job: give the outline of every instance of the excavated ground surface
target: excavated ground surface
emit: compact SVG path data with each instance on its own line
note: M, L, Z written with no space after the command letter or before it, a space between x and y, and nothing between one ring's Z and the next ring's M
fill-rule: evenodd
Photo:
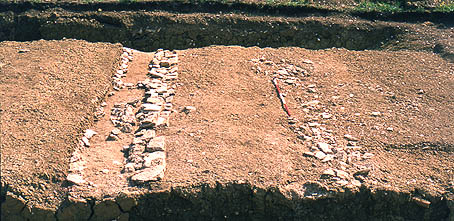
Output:
M56 207L64 197L65 193L63 182L66 178L69 159L83 130L93 123L93 115L94 109L110 88L111 74L118 62L122 46L102 43L93 44L82 41L66 40L68 41L40 41L20 43L16 42L4 42L0 43L1 121L1 167L2 185L25 200L31 205L38 205L44 207Z
M193 46L227 44L256 45L255 39L264 30L281 26L260 41L269 46L299 45L314 48L324 48L338 45L353 49L376 48L388 51L351 51L344 49L309 50L300 48L208 47L179 51L179 73L170 124L167 128L157 131L157 135L166 137L166 171L163 180L142 185L131 183L123 172L125 156L122 150L133 139L133 135L124 133L122 141L112 142L105 139L113 128L108 113L115 104L143 98L143 89L122 89L110 97L112 75L119 66L121 45L68 40L60 41L0 42L2 202L7 192L33 209L25 209L20 205L2 204L2 214L25 218L53 216L40 209L58 210L57 218L62 219L76 215L88 219L121 218L143 219L147 217L177 218L197 208L205 218L216 217L218 211L251 218L258 208L276 215L267 217L281 218L287 208L267 205L279 205L279 197L273 198L268 190L275 189L291 204L296 200L309 198L322 199L330 194L365 193L368 204L373 198L390 200L389 204L362 205L367 213L355 218L382 217L416 219L453 219L454 163L454 77L452 29L448 25L429 22L421 23L374 22L361 20L348 16L294 18L233 15L189 14L177 16L171 13L155 12L71 12L58 9L51 9L45 12L30 11L19 15L7 14L1 22L6 28L15 27L13 21L28 25L38 23L38 37L60 38L59 33L94 41L104 40L138 46L142 49L154 49L161 44L179 48L189 47L198 38L202 43ZM70 158L86 128L99 132L90 140L91 145L82 152L86 162L83 176L88 184L72 185L67 180ZM145 79L153 53L135 52L124 82L133 84ZM309 210L311 203L289 211L291 218L305 217L334 219L335 214L354 215L332 209L333 217L306 213L326 214L322 209ZM289 36L305 36L303 29L323 25L316 33L324 33L319 42L316 35L305 39L296 39ZM278 84L292 115L289 119L281 104L272 77L280 77ZM20 29L0 33L0 39L37 37L29 33L21 34ZM330 38L328 26L342 27L349 29L340 40ZM106 116L94 123L94 113L104 100ZM139 207L127 200L114 203L103 199L121 199L126 195L138 199ZM231 210L230 203L240 198L247 209ZM323 144L328 144L332 152L318 158L312 155L321 151ZM357 36L364 48L355 48L348 36ZM380 34L370 45L365 36L375 30ZM166 30L161 32L159 27L145 28L147 22L158 22ZM344 210L359 211L354 208L346 201ZM229 33L242 32L239 38L229 38ZM234 24L221 33L224 22ZM196 107L193 111L184 110L188 106ZM266 19L273 21L261 27ZM213 33L220 33L219 38L213 38ZM243 23L252 29L240 28ZM280 41L276 36L287 35ZM383 193L369 196L368 192ZM219 197L219 205L212 200ZM48 19L54 22L40 24ZM142 205L155 205L152 209Z

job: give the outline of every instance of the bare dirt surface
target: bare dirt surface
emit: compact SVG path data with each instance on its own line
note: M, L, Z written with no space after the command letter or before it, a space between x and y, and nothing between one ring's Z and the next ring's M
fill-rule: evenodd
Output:
M187 105L195 106L198 110L189 114L180 111L174 117L166 133L169 137L168 168L164 182L180 185L222 182L246 182L263 187L272 185L283 186L315 180L328 184L335 184L332 180L319 178L325 169L339 166L334 162L322 163L314 158L302 156L311 147L293 133L288 123L286 114L282 108L269 75L280 65L289 64L301 67L308 71L309 76L299 77L296 85L282 84L289 108L294 117L301 122L318 122L333 134L340 147L345 133L357 137L363 152L374 153L374 158L343 166L352 175L358 163L373 168L362 184L374 189L379 188L407 192L420 191L434 195L445 195L452 184L454 176L453 145L453 109L452 96L454 75L453 65L446 62L438 56L430 53L365 51L355 52L339 49L314 51L297 48L267 49L232 47L209 47L180 51L181 63L181 77L175 104L178 110ZM320 100L320 107L305 113L302 104L313 100ZM272 64L254 64L251 59L263 58ZM329 119L322 119L321 113L328 113L333 116ZM308 92L308 86L315 84L316 92ZM258 73L253 69L257 66L261 66L262 71ZM304 62L305 58L312 61L311 66ZM372 116L371 112L380 112L380 116Z
M65 195L65 191L62 185L68 170L69 157L76 146L80 135L84 129L93 123L93 112L95 107L105 95L110 86L112 70L118 61L121 49L120 45L104 44L94 44L81 41L68 40L64 41L40 41L20 43L16 42L0 42L1 121L1 170L2 188L6 186L8 190L16 194L30 205L38 205L42 207L56 207Z
M43 207L55 210L67 196L83 199L114 198L123 191L156 192L170 189L234 183L248 184L261 189L277 188L289 198L302 192L301 187L308 183L314 183L329 191L387 190L417 197L416 203L425 207L432 202L436 205L442 199L453 201L454 189L454 64L450 53L444 53L444 57L434 53L452 47L451 37L452 29L428 22L423 24L407 24L411 30L387 42L382 48L390 51L351 51L343 49L309 50L295 47L271 48L219 46L179 50L179 74L170 125L157 134L166 136L167 166L164 178L159 182L138 186L130 183L122 171L125 157L120 150L131 142L133 134L122 134L123 138L120 142L106 141L106 137L114 127L110 121L109 111L115 103L141 99L144 90L122 89L113 96L106 97L111 88L111 76L118 66L121 50L120 45L69 40L60 41L0 42L1 126L1 164L2 186L32 207ZM65 179L69 169L69 159L83 133L88 127L99 133L90 140L91 146L82 152L86 163L83 176L89 185L70 185ZM135 83L144 79L153 53L136 52L124 83ZM272 80L275 76L279 78L278 82L292 116L288 117L282 106ZM99 122L94 122L94 112L103 100L107 103L105 116ZM322 150L321 143L327 143L335 153L318 159L312 155ZM186 106L196 107L193 111L183 111ZM325 18L340 22L342 18ZM294 73L280 74L295 69Z

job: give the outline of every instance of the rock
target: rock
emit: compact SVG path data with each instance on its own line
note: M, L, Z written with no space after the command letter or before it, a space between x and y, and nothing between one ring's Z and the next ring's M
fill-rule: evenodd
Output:
M427 200L417 197L412 197L412 200L418 205L425 208L430 208L430 206L431 202Z
M349 134L345 134L344 137L346 140L351 141L358 141L358 139Z
M315 157L315 154L312 152L306 152L302 154L304 155L302 156Z
M159 137L155 137L148 142L146 149L146 151L150 152L159 151L165 151L165 137L163 136L157 136Z
M336 176L343 179L347 179L351 176L350 175L349 173L342 170L336 170Z
M153 104L149 103L146 103L142 104L142 106L143 110L148 111L161 111L162 107L161 105Z
M329 154L327 155L326 156L322 161L323 163L328 162L334 160L334 156Z
M95 135L97 135L97 132L94 131L90 129L87 129L84 134L85 137L89 139Z
M362 169L354 173L353 176L360 176L358 175L364 176L368 176L369 173L371 169L369 168L365 168L363 169Z
M128 124L124 124L121 128L121 132L126 133L131 133L133 131L133 127L132 125L127 123Z
M67 177L67 181L68 181L72 183L77 185L81 185L85 183L86 182L81 175L77 174L70 173Z
M332 114L326 113L322 113L321 115L323 119L330 119L332 116Z
M327 154L333 154L333 152L331 148L331 145L330 145L326 143L320 142L318 143L317 144L318 148L322 151Z
M355 187L360 187L361 186L361 182L358 180L355 179L351 181L352 185L357 186Z
M188 114L195 111L197 109L195 107L191 106L186 106L185 108L184 106L183 113L184 111L187 115Z
M90 147L90 144L88 138L84 136L85 137L81 137L83 138L81 139L84 145L84 146L89 147Z
M308 64L313 64L313 61L307 59L303 59L302 62Z
M340 180L336 181L336 183L342 186L344 186L348 185L349 182L345 180Z
M379 112L371 112L371 115L377 117L375 116L379 116L382 114Z
M323 160L326 156L326 154L325 153L321 151L317 151L316 153L315 151L315 157L319 159L319 160Z
M148 168L144 168L146 169L141 170L141 172L131 177L131 180L137 183L142 183L152 181L156 181L160 180L164 177L165 167L164 165L157 165L159 166Z
M322 176L327 177L332 177L336 176L336 173L333 169L329 168L330 169L325 169L327 170L323 171Z
M166 155L164 151L154 151L156 152L148 153L144 153L143 156L143 161L144 159L143 166L144 168L157 167L155 166L161 165L166 166L166 160L165 162L166 156Z
M118 129L116 128L112 130L111 133L111 134L116 135L118 135L122 132Z
M159 73L154 69L150 70L148 73L151 77L156 78L164 78L165 76L164 74L160 73Z
M321 125L319 123L315 122L312 122L308 123L308 126L311 127L318 127Z

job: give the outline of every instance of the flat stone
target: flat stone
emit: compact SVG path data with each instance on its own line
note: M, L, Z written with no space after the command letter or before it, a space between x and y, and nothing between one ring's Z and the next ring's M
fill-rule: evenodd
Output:
M425 208L429 208L431 203L430 201L417 197L412 197L412 200L418 205Z
M358 139L349 134L345 134L344 137L346 140L351 141L358 141Z
M361 186L361 182L358 180L355 179L351 181L352 185L357 186L355 187L360 187Z
M131 180L137 183L142 183L152 181L156 181L160 180L164 177L165 167L166 166L161 165L157 165L159 166L148 168L146 168L142 170L137 174L131 177Z
M371 112L371 115L374 116L379 116L382 114L379 112Z
M89 139L98 133L90 129L87 129L84 134L85 137Z
M321 151L317 151L316 153L315 151L315 157L321 160L323 160L326 156L326 154L325 153Z
M371 153L366 153L361 157L364 159L369 159L373 157L375 155Z
M165 76L164 74L160 73L159 73L154 69L153 69L147 73L152 77L159 78L164 78Z
M318 148L322 151L327 154L333 154L333 152L331 148L332 148L331 145L330 145L326 143L321 142L317 143Z
M148 103L144 103L143 105L142 103L143 110L148 111L161 111L162 107L162 106L155 104Z
M325 169L327 170L323 171L322 175L326 176L327 177L332 177L336 176L336 173L333 169L329 168L330 169Z
M157 136L159 137L155 137L148 142L146 149L146 151L150 152L159 151L165 151L165 137L163 136Z
M85 137L81 137L83 138L81 139L84 145L84 146L89 147L90 147L90 144L88 138L84 136Z
M321 115L323 119L328 119L332 118L332 114L326 113L322 113Z
M70 173L69 175L68 173L67 180L70 182L74 184L81 185L85 183L86 182L81 175L77 174Z
M196 110L197 109L193 106L186 106L185 108L184 106L183 112L187 113L187 114L192 112Z
M302 156L315 157L315 153L313 152L306 152L302 154L304 155Z
M116 128L112 130L111 133L111 134L116 135L118 135L122 132L118 129Z
M166 155L164 151L154 151L156 152L148 153L144 153L143 156L143 167L146 168L154 167L160 165L166 166Z
M343 179L347 179L351 176L350 175L349 173L342 170L336 170L336 176Z

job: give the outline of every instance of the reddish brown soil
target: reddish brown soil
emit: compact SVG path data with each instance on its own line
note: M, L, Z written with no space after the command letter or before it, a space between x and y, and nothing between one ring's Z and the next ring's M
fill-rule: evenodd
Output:
M326 128L332 130L335 137L341 144L345 133L358 137L364 152L374 153L374 158L360 162L372 168L362 185L375 189L386 189L405 192L417 191L421 194L451 197L454 174L453 142L454 90L454 65L431 53L401 51L397 52L362 51L357 52L339 49L313 51L297 48L268 49L233 47L208 47L180 51L179 75L177 93L174 102L175 113L171 116L170 127L157 134L166 136L167 168L165 177L159 184L172 187L188 187L194 185L236 182L246 182L262 188L274 187L287 188L314 180L333 189L343 189L330 179L323 179L319 176L326 168L338 168L337 163L323 163L313 158L302 156L310 147L292 131L269 76L281 64L293 64L305 69L309 75L299 77L297 86L281 84L292 114L301 122L315 118ZM110 75L117 66L120 50L119 45L93 44L80 41L40 41L29 43L4 42L0 45L2 109L2 185L7 184L19 195L33 203L54 208L65 193L60 186L68 168L68 159L84 128L100 128L86 154L87 159L86 180L97 184L97 189L82 189L83 197L115 194L127 185L120 174L120 166L112 162L121 160L120 150L122 143L110 144L103 140L112 126L107 123L108 116L96 125L92 122L93 111L110 87ZM140 53L131 66L131 73L125 81L133 83L146 73L146 64L151 54ZM113 103L128 101L139 95L141 91L125 90L108 99L107 113ZM301 104L315 99L320 100L320 108L309 114L302 110ZM275 65L269 65L250 61L262 57ZM182 112L182 108L189 105L196 107L196 111L189 113ZM353 174L357 169L356 165L349 165L343 169ZM326 120L318 117L324 111L334 116ZM310 84L316 85L314 94L307 91ZM375 110L383 113L377 117L370 116ZM25 53L18 53L19 48L30 49ZM107 174L101 173L102 169L110 169ZM305 59L311 60L314 64L304 63ZM261 68L261 72L254 71L257 66Z
M0 42L0 64L1 130L1 178L2 186L9 185L8 189L27 201L29 205L38 205L44 207L54 207L58 205L65 194L62 184L66 177L70 155L76 146L79 138L85 128L93 123L93 111L110 87L111 75L119 59L122 46L102 43L94 44L81 41L67 40L65 41L41 41L21 43L17 42ZM25 53L20 53L20 49L26 49Z

